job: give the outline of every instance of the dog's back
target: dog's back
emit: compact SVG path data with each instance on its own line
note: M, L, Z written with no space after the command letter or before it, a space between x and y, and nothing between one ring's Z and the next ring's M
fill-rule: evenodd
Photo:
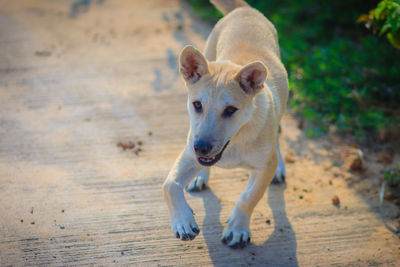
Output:
M210 0L225 15L217 24L210 35L208 39L205 51L206 58L211 61L219 61L228 60L240 65L244 65L256 61L260 61L264 63L268 71L267 82L271 85L270 89L273 95L278 96L276 102L281 116L284 111L288 96L288 82L286 70L281 61L277 33L275 27L264 15L241 0Z
M239 7L248 6L246 2L242 0L210 0L211 3L219 10L225 15L226 15L233 10Z

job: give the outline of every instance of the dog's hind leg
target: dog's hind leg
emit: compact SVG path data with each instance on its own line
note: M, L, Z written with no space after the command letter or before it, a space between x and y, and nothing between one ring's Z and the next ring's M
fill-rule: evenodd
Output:
M284 160L280 151L279 141L279 137L278 136L277 144L278 162L278 166L274 177L272 181L273 184L278 184L283 183L285 182L286 174L285 168L285 164ZM281 126L279 126L279 136L281 133Z
M284 160L280 151L279 142L279 140L277 144L278 160L278 166L274 177L272 181L273 184L278 184L283 183L285 182L286 174L285 168L285 164Z
M186 190L192 192L201 191L205 189L210 175L210 168L204 168L200 174L194 178L186 188Z

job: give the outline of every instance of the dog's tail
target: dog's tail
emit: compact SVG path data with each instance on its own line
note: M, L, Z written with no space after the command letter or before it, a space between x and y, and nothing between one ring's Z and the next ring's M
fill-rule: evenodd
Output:
M236 8L241 7L248 6L248 4L243 0L210 0L211 3L219 10L225 15L227 14Z

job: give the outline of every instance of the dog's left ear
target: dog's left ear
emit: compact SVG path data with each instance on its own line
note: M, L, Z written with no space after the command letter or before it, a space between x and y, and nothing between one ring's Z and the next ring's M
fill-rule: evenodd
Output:
M267 70L264 64L259 61L257 61L246 65L236 74L235 79L239 84L242 89L247 93L251 95L255 95L262 89L267 76Z
M180 66L180 71L182 75L186 82L193 84L197 82L203 76L209 72L208 67L208 63L204 56L198 50L191 46L185 46L181 53L179 58Z

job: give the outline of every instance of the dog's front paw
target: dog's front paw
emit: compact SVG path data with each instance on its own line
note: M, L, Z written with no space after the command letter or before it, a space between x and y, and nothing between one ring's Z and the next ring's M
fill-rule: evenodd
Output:
M182 211L184 212L180 212L174 213L176 214L171 217L171 226L172 230L176 237L177 238L185 241L189 240L193 240L200 232L199 228L193 216L193 211L189 208Z
M249 242L250 244L251 235L250 230L246 230L238 231L228 228L226 228L223 233L222 242L232 248L241 248L245 247Z
M205 189L208 181L209 179L209 170L210 169L206 168L200 174L194 178L186 188L187 191L190 192L194 192L201 191Z
M249 219L247 215L241 212L234 212L231 217L228 221L228 225L223 232L221 241L225 244L232 248L242 248L246 246L250 241L251 237L251 233L248 226Z

